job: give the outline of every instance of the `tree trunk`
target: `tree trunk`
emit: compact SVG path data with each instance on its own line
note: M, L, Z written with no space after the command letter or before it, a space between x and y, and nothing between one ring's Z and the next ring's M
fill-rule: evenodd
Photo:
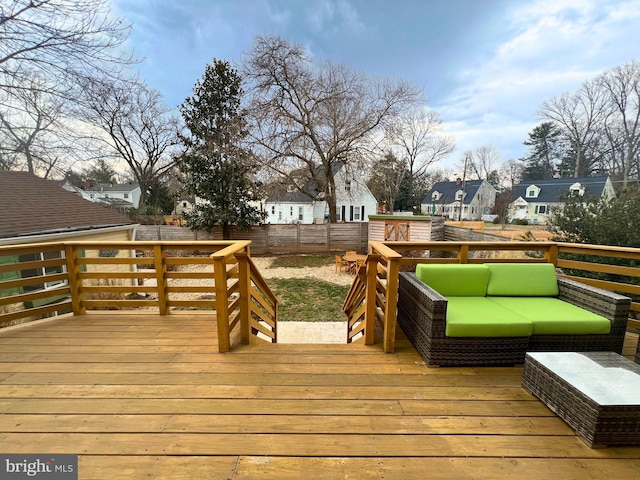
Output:
M230 240L231 238L231 228L230 223L226 222L222 224L222 232L223 240Z

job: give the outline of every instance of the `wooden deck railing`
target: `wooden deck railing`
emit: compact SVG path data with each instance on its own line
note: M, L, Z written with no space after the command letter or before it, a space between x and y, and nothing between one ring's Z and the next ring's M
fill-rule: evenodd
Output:
M636 300L640 297L640 287L637 280L640 276L640 268L633 265L640 265L640 249L634 248L599 246L553 242L443 242L383 242L369 241L370 259L377 259L377 264L371 260L367 262L366 273L361 273L355 281L343 306L348 318L349 338L357 334L367 339L367 343L381 342L385 352L393 352L395 344L398 276L400 271L412 271L418 263L440 263L541 262L552 263L560 269L563 276L608 290L630 295ZM583 275L605 273L617 276L615 281L584 277L571 272L581 270ZM640 302L634 300L631 311L640 312ZM615 265L623 259L632 265ZM640 326L635 320L633 326Z
M249 256L250 241L211 241L181 242L67 242L0 247L0 325L8 325L44 316L70 312L80 316L90 310L131 309L152 309L166 316L173 309L201 309L215 311L219 340L219 351L228 351L237 338L248 344L251 338L275 342L277 338L277 300L260 275Z
M368 255L362 267L357 270L355 277L343 305L343 309L348 317L347 328L347 343L362 341L366 344L374 344L375 329L381 324L385 314L379 309L383 304L376 301L378 287L383 287L378 284L377 266L381 259L380 255Z

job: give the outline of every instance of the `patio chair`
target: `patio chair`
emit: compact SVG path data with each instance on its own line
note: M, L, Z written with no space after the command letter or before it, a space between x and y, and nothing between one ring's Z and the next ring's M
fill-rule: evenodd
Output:
M347 261L346 261L339 255L335 255L335 263L336 273L341 273L343 269L348 269L349 265Z

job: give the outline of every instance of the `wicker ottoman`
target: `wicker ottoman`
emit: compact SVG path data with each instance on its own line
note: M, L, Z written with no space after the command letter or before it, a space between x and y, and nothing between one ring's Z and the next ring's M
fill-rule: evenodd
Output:
M633 362L613 352L591 352L587 353L567 352L532 352L526 354L523 375L522 385L545 404L576 431L577 435L590 447L604 447L608 445L640 445L640 365Z

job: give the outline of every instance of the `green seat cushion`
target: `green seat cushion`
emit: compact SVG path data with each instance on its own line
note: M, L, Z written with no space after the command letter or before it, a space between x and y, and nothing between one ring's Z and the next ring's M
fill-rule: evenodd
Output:
M525 296L558 296L558 287L556 274L554 265L549 263L525 264L511 263L496 263L494 264L487 264L490 274L487 290L487 295L492 296L516 296L520 297Z
M468 297L475 296L485 297L487 290L487 286L489 279L489 270L487 266L482 264L419 264L416 268L416 277L445 297L456 296Z
M514 312L531 321L534 335L556 334L609 334L611 329L611 322L606 318L589 311L555 298L535 297L526 298L500 297L486 297L496 304Z
M446 335L450 337L493 337L530 336L532 331L532 325L529 320L512 311L501 307L485 297L453 297L448 299L446 318Z

